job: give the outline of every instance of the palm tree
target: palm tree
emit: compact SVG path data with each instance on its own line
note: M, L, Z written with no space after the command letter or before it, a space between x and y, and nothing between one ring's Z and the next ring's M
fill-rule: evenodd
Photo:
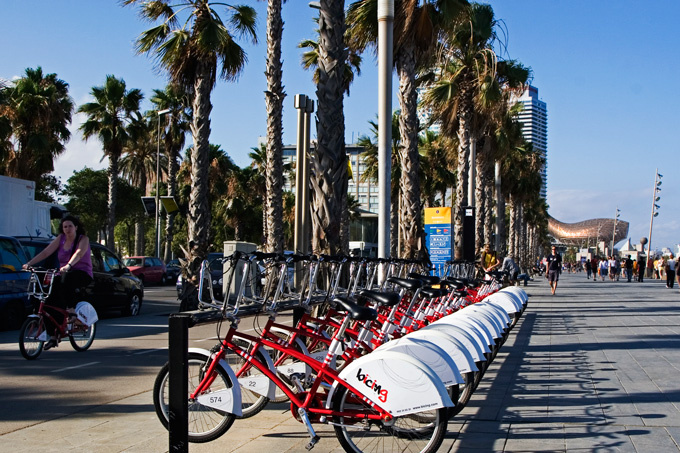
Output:
M341 228L342 219L345 212L348 182L347 177L347 161L344 138L345 134L343 102L343 95L346 52L344 41L345 26L344 19L344 0L321 0L319 16L319 38L318 81L316 95L318 100L317 117L317 142L315 152L310 157L311 189L312 251L317 254L337 254L347 250L347 244L342 241Z
M314 71L313 76L313 81L318 84L319 80L319 70L318 66L319 58L319 44L318 37L316 41L311 39L304 40L299 43L297 48L308 49L302 55L301 60L303 68L308 70L311 69ZM350 94L350 87L355 77L361 75L361 65L362 59L360 55L351 49L347 49L347 57L344 70L343 79L344 92L349 96ZM315 32L319 33L318 27ZM318 23L318 19L314 20Z
M169 110L167 124L163 129L162 146L167 162L167 195L173 198L177 196L177 175L179 168L180 155L185 143L186 132L190 130L191 118L188 95L178 86L169 83L163 91L155 89L150 101L154 104L156 112L163 110ZM166 235L165 250L163 255L166 262L171 259L175 217L177 213L167 213L165 231ZM154 118L157 122L162 120L157 114Z
M400 128L401 145L400 149L402 170L400 179L402 211L400 223L404 237L404 256L408 258L421 257L426 251L421 241L423 237L420 192L419 171L417 99L417 72L422 65L429 61L437 47L438 38L441 32L457 23L467 2L463 0L395 0L394 43L394 60L399 79L398 97L401 111ZM349 7L347 18L350 28L350 48L363 50L368 46L375 46L377 42L377 0L358 0Z
M392 116L392 141L391 152L390 199L391 203L390 210L390 255L394 257L399 256L400 231L399 230L399 200L400 202L399 192L400 188L398 183L400 179L401 170L400 157L398 150L400 141L398 132L399 124L399 112L395 111ZM365 169L361 176L361 182L370 181L377 182L379 169L377 140L378 138L378 126L376 122L370 121L369 123L372 137L366 136L359 136L357 144L365 149L361 156L365 165Z
M451 136L456 134L458 138L458 152L456 197L459 208L467 199L467 190L470 149L476 145L476 99L484 87L495 80L497 76L498 59L493 49L493 44L496 38L494 28L496 24L492 8L488 5L475 3L468 8L466 18L444 36L444 43L440 52L445 57L444 61L429 78L436 79L430 86L423 99L424 106L430 107L433 112L433 119L440 122L442 134ZM463 249L462 224L462 209L454 209L455 235L455 256L460 257Z
M132 123L128 126L129 139L123 149L125 155L121 157L119 163L121 176L127 180L133 186L139 188L144 195L150 195L149 184L149 178L152 182L156 172L156 146L155 129L151 121L144 118ZM135 225L135 236L134 255L146 255L144 248L144 217L136 219Z
M428 130L419 137L419 151L422 164L421 168L422 174L421 180L422 192L425 207L433 207L435 204L435 198L439 195L443 207L445 200L446 190L450 187L454 186L456 182L455 167L452 163L455 162L455 149L447 143L445 138L434 132Z
M265 73L267 80L267 89L265 93L265 99L267 111L267 135L265 176L266 186L266 195L264 199L263 216L266 220L265 237L265 247L268 252L282 253L284 246L283 215L283 128L282 124L283 104L286 95L282 83L282 64L281 55L283 24L281 13L282 5L282 0L268 0L267 15L267 52Z
M138 89L127 90L125 81L112 75L107 75L104 85L93 87L90 94L94 97L94 102L85 103L79 107L78 112L86 114L88 119L79 127L86 141L95 135L102 143L104 154L110 160L107 171L108 177L108 213L106 237L106 243L109 248L114 248L114 231L116 220L115 211L117 199L116 187L119 171L119 160L125 147L129 140L127 126L133 121L140 118L139 106L143 97L142 92Z
M210 99L218 74L222 79L231 81L236 79L245 66L247 57L242 47L237 44L234 35L248 37L257 42L254 26L257 13L251 6L233 5L207 0L187 0L176 3L165 0L148 2L141 0L125 0L124 5L141 3L141 14L152 21L160 21L160 24L142 33L137 42L137 52L150 54L157 58L159 66L168 72L171 81L192 95L192 120L191 129L194 142L191 171L191 190L188 215L189 263L188 275L191 281L197 276L201 260L205 258L209 250L211 215L208 199L209 185L209 156L210 114L212 107ZM216 10L218 6L224 8L230 17L224 22ZM187 14L186 20L180 24L179 14Z
M43 74L41 66L35 69L27 68L24 76L12 84L8 83L0 87L0 153L0 171L10 176L34 181L38 181L42 176L54 170L54 159L64 152L65 148L64 144L71 138L68 126L71 122L74 104L68 93L68 84L53 74Z

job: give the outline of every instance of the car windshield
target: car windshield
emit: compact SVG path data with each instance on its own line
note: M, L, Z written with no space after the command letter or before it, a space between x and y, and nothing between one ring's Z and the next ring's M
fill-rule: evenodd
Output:
M166 267L179 267L180 265L179 260L173 259L174 260L170 260L166 265Z
M210 262L210 267L211 271L218 271L222 272L223 271L223 267L222 263L218 259L222 258L224 254L218 253L210 253L208 257L208 261Z
M141 258L126 258L124 262L126 266L130 267L135 266L142 266L143 264L143 259Z

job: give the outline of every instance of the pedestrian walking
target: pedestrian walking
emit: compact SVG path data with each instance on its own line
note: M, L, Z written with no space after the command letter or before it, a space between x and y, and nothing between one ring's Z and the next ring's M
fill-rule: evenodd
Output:
M550 284L551 292L554 296L559 278L559 274L562 268L562 258L560 254L556 251L556 247L552 245L551 251L551 255L548 256L547 261L548 277Z
M638 277L638 282L643 282L644 278L644 274L646 269L646 260L644 256L642 255L638 255L637 263Z
M586 259L584 264L587 276L587 279L591 279L590 278L592 274L592 264L590 260Z
M666 287L672 289L674 285L675 278L676 272L676 265L677 263L672 253L671 253L669 257L666 261L665 267L666 279Z
M630 253L625 260L625 267L627 282L631 282L634 270L633 268L635 263L631 258L631 257Z
M604 257L600 260L599 265L599 274L601 278L602 281L606 281L605 280L608 274L608 267L609 267L607 258L605 257Z

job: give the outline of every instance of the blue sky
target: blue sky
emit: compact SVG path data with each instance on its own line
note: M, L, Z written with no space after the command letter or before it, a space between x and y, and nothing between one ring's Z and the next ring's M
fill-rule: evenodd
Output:
M503 26L499 33L507 43L505 58L516 59L533 70L533 84L548 107L548 201L551 215L562 222L575 222L591 218L613 216L618 206L622 219L630 222L629 236L634 244L649 233L652 191L656 167L663 176L659 216L654 221L652 248L673 247L680 242L680 223L672 213L680 211L678 162L680 146L675 134L680 127L680 92L677 87L680 71L680 30L675 23L680 15L680 3L674 0L620 1L499 0L490 2ZM129 88L140 88L148 98L154 88L164 88L166 81L148 57L134 54L134 39L150 25L139 18L135 8L123 8L114 0L2 0L4 22L0 30L0 78L10 79L23 74L26 68L39 66L70 84L70 92L77 105L88 102L91 86L102 85L108 73L124 79ZM219 82L214 92L211 142L219 144L242 167L249 163L247 155L266 131L264 89L266 1L240 0L257 8L259 45L245 44L249 62L237 83ZM284 85L287 96L284 105L284 144L295 144L296 116L292 98L299 93L315 96L310 73L301 69L298 42L314 36L316 10L307 7L308 0L289 0L284 5ZM346 142L355 141L360 134L369 134L368 122L377 114L377 73L372 55L365 55L362 70L345 101ZM56 161L56 173L65 182L72 172L87 167L102 168L100 144L95 140L84 143L76 130L83 119L76 115L66 153Z

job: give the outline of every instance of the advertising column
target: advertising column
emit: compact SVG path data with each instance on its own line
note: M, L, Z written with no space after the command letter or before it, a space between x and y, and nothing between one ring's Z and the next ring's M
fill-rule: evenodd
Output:
M434 275L443 276L446 262L452 260L452 211L450 207L438 207L436 208L425 208L425 217L424 224L427 237L427 243L430 254L430 259L434 267Z

